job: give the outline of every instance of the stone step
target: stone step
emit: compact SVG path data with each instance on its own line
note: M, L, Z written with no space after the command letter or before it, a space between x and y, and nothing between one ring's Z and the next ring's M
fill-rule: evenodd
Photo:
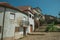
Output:
M39 32L33 32L28 34L29 35L44 35L48 33L45 32L41 32L43 33Z

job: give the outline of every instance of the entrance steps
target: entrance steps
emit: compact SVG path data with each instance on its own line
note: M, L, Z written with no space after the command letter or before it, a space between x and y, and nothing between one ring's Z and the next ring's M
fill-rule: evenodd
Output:
M48 33L45 32L33 32L31 33L27 34L29 35L44 35Z

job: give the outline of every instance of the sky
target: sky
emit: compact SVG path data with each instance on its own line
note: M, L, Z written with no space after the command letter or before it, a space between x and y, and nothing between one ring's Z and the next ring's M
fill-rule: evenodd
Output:
M28 6L37 7L41 8L43 14L53 15L54 16L58 16L58 14L60 10L60 0L0 0L0 2L7 2L13 6L17 7L18 6Z

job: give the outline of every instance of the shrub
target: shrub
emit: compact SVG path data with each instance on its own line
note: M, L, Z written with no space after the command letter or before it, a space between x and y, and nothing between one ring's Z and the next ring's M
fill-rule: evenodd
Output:
M52 24L48 24L46 30L44 31L49 32L53 32L60 31L60 28L55 27L54 24L55 23L50 23Z

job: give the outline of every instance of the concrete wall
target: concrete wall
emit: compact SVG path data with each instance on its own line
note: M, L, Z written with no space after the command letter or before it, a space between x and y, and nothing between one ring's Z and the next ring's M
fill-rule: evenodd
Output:
M10 18L11 15L10 14L12 12L14 13L14 11L12 9L8 9L7 7L5 12L5 21L4 21L4 32L3 32L3 38L4 38L4 40L14 40L14 30L15 30L14 20L12 20ZM2 24L2 21L0 21L0 25ZM0 14L1 16L0 18L2 18L2 14ZM1 37L1 34L0 34L0 37ZM1 20L1 19L0 19ZM3 20L3 19L2 20Z
M23 37L23 27L20 27L20 31L19 32L15 32L15 39L18 39Z
M11 17L10 13L14 13L14 11L10 9L7 8L5 13L5 17L4 28L4 39L6 36L6 38L10 37L8 38L14 37L15 28L14 19L12 21L11 19L10 15ZM11 10L11 11L10 12L10 10ZM7 38L7 40L8 40L8 39ZM13 40L13 39L12 38L12 40Z
M24 14L20 12L16 12L18 13L15 13L15 26L18 27L20 26L21 21L25 18L27 22L28 20L28 19L27 15Z
M2 7L0 7L0 25L2 28L3 24L3 18L4 8ZM1 39L1 34L3 33L0 33L0 37Z
M23 27L21 25L22 19L23 21L25 17L26 21L28 21L28 18L26 14L20 12L16 12L18 13L15 13L15 27L20 27L20 31L19 32L15 32L15 39L22 38L23 36Z

